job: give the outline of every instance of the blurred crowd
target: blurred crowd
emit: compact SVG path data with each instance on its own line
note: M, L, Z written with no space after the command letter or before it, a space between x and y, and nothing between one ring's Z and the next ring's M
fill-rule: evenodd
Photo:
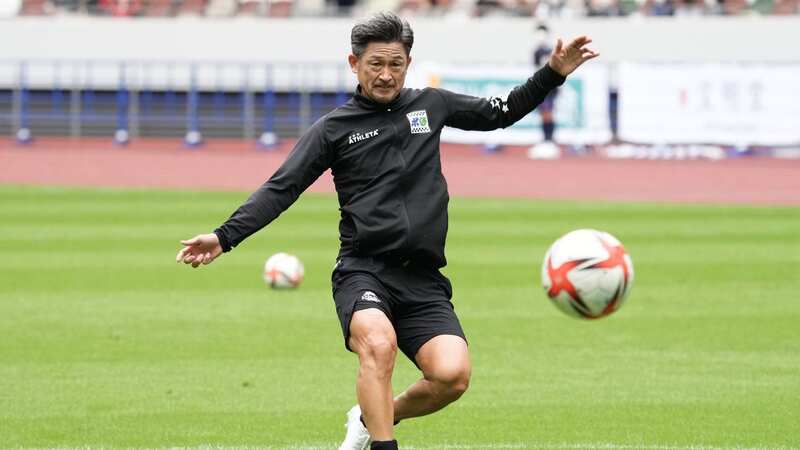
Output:
M393 10L406 16L453 17L534 17L539 19L581 17L650 16L758 15L779 15L800 14L800 0L3 0L0 9L0 16L77 14L105 16L161 17L184 16L225 17L236 16L281 17L362 16L376 11Z

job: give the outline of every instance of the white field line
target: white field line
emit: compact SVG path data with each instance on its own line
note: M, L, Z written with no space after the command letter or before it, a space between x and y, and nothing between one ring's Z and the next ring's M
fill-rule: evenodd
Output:
M595 443L505 443L483 444L446 444L434 446L403 446L403 450L488 450L511 449L533 449L554 450L558 449L571 450L705 450L800 450L798 447L753 447L733 446L729 447L700 445L661 445L639 444L621 444L597 442ZM323 444L319 443L287 446L229 446L207 445L188 447L170 447L142 449L140 450L332 450L338 448L338 443ZM95 450L116 449L121 447L55 447L51 448L25 448L25 450Z

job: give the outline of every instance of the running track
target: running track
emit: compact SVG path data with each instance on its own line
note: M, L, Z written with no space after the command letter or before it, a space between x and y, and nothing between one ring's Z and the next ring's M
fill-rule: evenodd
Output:
M511 148L498 154L486 155L472 146L446 145L442 149L443 170L452 196L505 197L548 199L675 202L737 204L800 205L800 161L765 158L745 158L716 161L699 160L685 161L606 160L597 158L570 158L554 161L534 161L526 158L522 148ZM146 140L124 147L115 147L107 139L95 140L43 139L30 146L19 146L8 140L0 140L0 184L27 185L129 187L252 191L276 170L291 147L290 142L273 151L258 150L252 143L240 141L218 141L193 149L184 148L179 140ZM314 192L334 192L330 174L326 172L310 189Z

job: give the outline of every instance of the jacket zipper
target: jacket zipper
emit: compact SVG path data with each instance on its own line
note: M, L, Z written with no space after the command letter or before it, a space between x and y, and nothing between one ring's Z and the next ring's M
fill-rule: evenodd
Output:
M390 118L389 122L394 132L393 145L397 152L401 160L403 167L403 171L401 183L405 183L405 174L408 164L402 152L402 148L400 145L400 136L397 128L393 120ZM404 248L408 248L409 244L411 229L408 213L406 197L407 193L406 189L402 189L401 192L402 198L401 200L403 217L405 221L406 226L405 241ZM387 113L391 113L391 109L387 109Z

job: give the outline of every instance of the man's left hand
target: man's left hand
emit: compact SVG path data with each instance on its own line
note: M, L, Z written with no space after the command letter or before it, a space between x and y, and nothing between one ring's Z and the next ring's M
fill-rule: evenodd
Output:
M564 46L560 37L557 41L556 46L550 57L549 62L550 67L561 75L565 77L571 73L587 60L597 57L598 53L586 47L592 40L586 36L582 36L575 39L566 46Z

